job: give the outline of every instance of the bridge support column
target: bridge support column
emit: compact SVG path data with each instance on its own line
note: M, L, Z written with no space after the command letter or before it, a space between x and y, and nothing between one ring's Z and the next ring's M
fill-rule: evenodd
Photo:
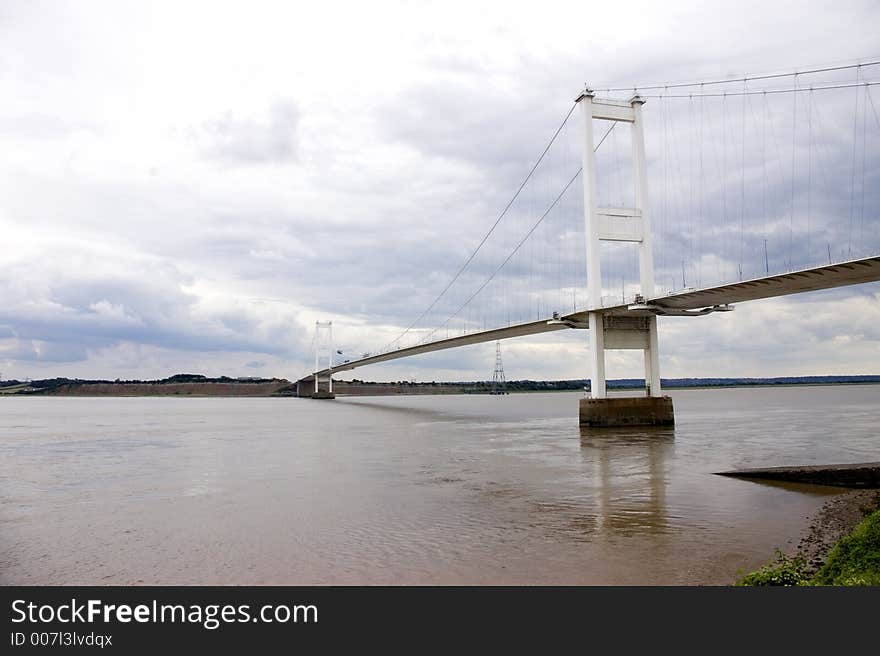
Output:
M589 334L589 354L591 366L591 398L605 398L606 394L605 361L605 341L604 320L601 313L590 313L589 318L590 325Z
M647 396L660 397L662 394L661 390L659 356L658 327L658 320L656 316L648 317L648 347L644 350L645 372L645 376Z

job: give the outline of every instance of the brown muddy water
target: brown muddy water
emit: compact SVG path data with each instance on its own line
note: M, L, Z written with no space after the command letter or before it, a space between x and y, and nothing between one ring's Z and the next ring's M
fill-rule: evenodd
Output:
M740 467L880 461L880 386L844 386L675 391L676 429L581 432L577 423L578 393L465 396L352 398L321 402L306 399L134 398L0 398L0 584L725 584L771 558L774 548L795 544L809 517L838 489L811 486L771 485L715 476L712 472Z

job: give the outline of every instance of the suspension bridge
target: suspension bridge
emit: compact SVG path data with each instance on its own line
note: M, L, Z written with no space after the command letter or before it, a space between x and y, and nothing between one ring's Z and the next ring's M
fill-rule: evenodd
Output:
M590 398L581 400L580 419L586 425L672 424L674 411L660 384L658 317L696 317L733 310L733 304L880 280L880 220L878 216L880 116L872 93L880 61L864 62L706 81L585 89L576 99L527 175L475 248L421 314L379 348L335 363L330 325L318 323L314 370L296 382L298 395L332 399L332 375L360 367L467 345L570 329L588 331ZM605 350L632 349L644 351L645 397L608 398L605 381Z

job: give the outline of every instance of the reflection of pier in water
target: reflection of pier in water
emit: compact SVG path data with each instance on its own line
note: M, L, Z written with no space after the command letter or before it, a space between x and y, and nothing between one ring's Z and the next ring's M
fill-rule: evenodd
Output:
M674 448L674 428L634 428L581 428L581 453L584 461L592 466L593 475L586 482L594 486L596 505L596 533L609 535L665 534L669 527L666 499L667 472L666 464Z

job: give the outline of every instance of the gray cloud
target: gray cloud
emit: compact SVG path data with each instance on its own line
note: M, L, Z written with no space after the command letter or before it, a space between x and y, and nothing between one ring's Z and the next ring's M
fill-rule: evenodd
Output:
M242 118L229 111L219 118L205 121L196 129L192 129L192 136L204 156L231 165L266 164L283 164L295 161L297 157L298 135L300 112L296 104L290 100L275 100L264 116L257 118Z
M322 38L322 26L280 37L268 20L249 38L234 15L218 9L215 18L229 34L206 33L199 52L190 52L189 14L171 26L160 8L111 3L112 21L94 21L95 10L29 3L0 26L6 50L0 80L15 92L0 113L0 227L8 245L0 257L0 359L6 376L22 367L60 375L156 375L180 369L295 376L308 366L313 321L333 317L340 346L372 351L405 327L434 299L501 211L584 84L693 79L858 57L874 45L875 3L857 3L847 11L825 4L805 12L792 5L685 3L672 12L645 6L625 16L613 8L563 11L570 20L524 25L516 13L458 18L454 7L404 27L374 25L342 40ZM776 134L762 153L754 127L761 105L748 106L742 267L746 276L762 272L766 237L771 271L823 259L825 244L849 244L852 165L852 98L842 95L814 107L812 147L803 122L796 140L797 172L791 184L789 108L773 104ZM876 284L739 308L732 318L663 322L664 375L817 372L840 366L857 372L877 369ZM686 103L670 117L662 100L650 99L646 109L658 286L679 285L684 258L688 285L701 273L703 285L739 275L740 158L736 111L728 115L729 179L721 183L721 105L714 103L703 137L705 182L692 198L687 181L697 154ZM454 325L528 316L584 298L582 202L578 180L538 233L486 291L480 312L462 313ZM578 116L498 232L451 293L417 329L439 325L490 275L580 162ZM586 376L583 334L574 333L511 341L505 348L514 378ZM354 372L363 378L471 378L491 375L492 349L475 347ZM879 163L870 104L862 106L870 141L865 159L864 218L856 222L859 250L876 246ZM609 252L606 282L610 294L634 279L631 253ZM621 137L602 167L603 194L611 199L628 145ZM37 48L47 27L59 30L60 51ZM638 361L614 355L619 376L638 372ZM669 118L679 151L670 154L660 118ZM777 37L782 20L793 26L785 40ZM228 53L230 33L242 47ZM806 51L814 62L791 59ZM757 155L767 154L765 175Z
M295 349L298 341L307 339L293 326L257 315L254 307L219 308L206 312L200 309L199 297L183 290L189 278L166 262L142 262L127 271L122 264L114 275L71 271L48 264L29 273L18 269L0 290L6 302L0 310L0 325L6 326L16 339L1 352L8 359L66 362L87 361L90 352L128 342L173 349L201 351L256 352L280 355ZM30 284L23 287L16 285L14 279L30 275Z

